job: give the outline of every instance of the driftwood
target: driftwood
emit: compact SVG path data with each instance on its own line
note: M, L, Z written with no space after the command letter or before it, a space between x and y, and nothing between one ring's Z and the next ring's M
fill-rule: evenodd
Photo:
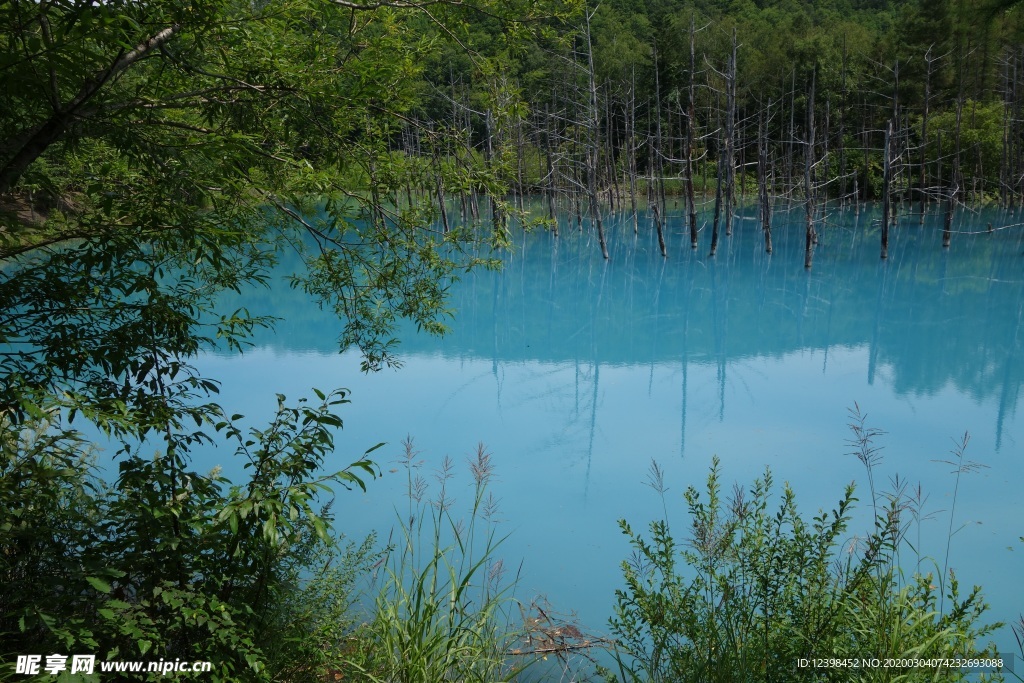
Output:
M510 656L546 656L552 654L567 663L569 655L574 654L592 660L588 653L593 648L607 649L614 645L613 639L586 634L582 631L574 615L566 616L553 612L545 599L535 599L529 606L519 605L523 621L525 633L521 647L510 649L506 654Z

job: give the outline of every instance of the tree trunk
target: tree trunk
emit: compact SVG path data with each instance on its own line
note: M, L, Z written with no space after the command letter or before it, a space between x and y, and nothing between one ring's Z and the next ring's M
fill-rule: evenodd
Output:
M931 56L931 46L925 54L926 67L921 134L921 147L919 177L919 189L920 211L919 224L923 226L927 209L926 167L927 163L927 137L930 102L930 85L932 70L932 64L934 60Z
M1004 209L1009 207L1009 155L1010 133L1010 112L1011 108L1010 93L1010 74L1009 57L1004 64L1003 109L1000 172L999 171L1000 185L999 190L1000 204Z
M728 66L726 84L727 92L726 133L725 148L726 172L725 201L725 230L727 237L732 235L732 222L734 210L735 182L735 138L736 95L737 41L736 31L734 27L732 39L732 50Z
M660 251L663 257L667 257L667 252L665 243L658 201L652 204L652 215L656 228L659 246Z
M840 208L844 208L847 198L847 185L845 143L845 121L848 95L846 83L847 63L847 50L846 37L844 33L841 73L841 88L839 116L838 148L839 162L839 174L840 185L839 189L840 201Z
M545 193L547 196L547 201L549 217L552 222L552 230L555 237L559 235L558 228L558 217L555 202L556 191L555 178L555 166L553 161L551 145L551 122L550 105L545 105L545 114L544 148L546 169Z
M688 104L685 161L686 187L688 203L691 246L692 250L698 248L698 237L695 198L693 179L693 158L694 130L696 125L695 108L695 35L694 18L691 13L690 36L690 63L689 86L689 100Z
M658 239L660 251L663 257L667 257L667 251L664 236L660 207L660 203L656 194L655 194L649 203L651 210L652 219L655 227ZM653 150L654 141L649 141L649 146L652 156L656 153Z
M953 167L950 187L947 194L942 241L942 248L948 248L951 244L952 220L961 186L960 157L960 140L962 117L963 99L959 98L957 104Z
M881 236L881 259L888 259L888 248L891 206L891 165L893 129L893 123L890 119L887 125L883 153L883 186Z
M587 185L591 218L594 222L598 233L599 242L603 258L608 259L609 255L605 238L597 195L598 149L599 114L590 26L592 15L590 11L585 9L589 84L590 96L590 138L587 155Z
M638 234L638 211L636 194L637 188L636 129L635 78L635 66L631 72L630 99L630 105L626 120L627 124L628 164L630 198L634 235Z
M789 107L790 111L789 132L787 143L787 157L786 164L787 188L791 187L795 187L795 173L794 150L796 136L795 121L795 68L792 73L790 99Z
M814 105L817 67L812 70L807 102L807 122L804 179L805 209L806 232L805 239L805 258L804 265L805 269L811 269L813 260L813 248L817 241L817 236L814 224L814 189L812 181L812 173L814 161L815 128L814 115Z
M713 214L711 243L709 256L712 257L716 256L719 237L719 225L723 201L723 187L725 183L723 176L725 172L726 162L726 155L724 145L719 144L720 150L718 164L717 163L716 193Z
M653 44L653 55L655 82L655 147L653 160L656 177L654 188L654 200L660 203L661 212L665 213L665 196L663 159L664 161L663 146L662 125L661 120L662 110L660 94L660 81L657 45L656 40Z
M771 210L768 186L768 171L767 154L768 146L767 135L759 112L758 131L758 171L760 219L764 236L766 253L771 254L773 250L771 232ZM768 115L770 119L770 101L768 107Z

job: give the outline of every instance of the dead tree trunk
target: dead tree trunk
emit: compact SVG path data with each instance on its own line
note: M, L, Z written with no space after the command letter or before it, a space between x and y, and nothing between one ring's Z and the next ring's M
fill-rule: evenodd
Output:
M655 145L653 157L653 165L656 175L653 190L654 201L660 204L661 215L665 213L666 207L664 181L664 158L662 124L661 120L662 110L660 91L660 81L657 44L655 40L653 44L653 60L655 80ZM660 219L656 224L658 231L659 243L664 245L661 223ZM663 245L662 247L662 256L667 255Z
M1024 147L1021 143L1021 123L1022 119L1021 102L1018 92L1018 76L1019 52L1014 49L1012 84L1011 96L1013 105L1012 126L1011 140L1014 147L1014 151L1011 156L1010 169L1010 175L1013 180L1013 185L1011 189L1011 209L1020 200L1024 182L1024 161L1021 157Z
M952 176L947 194L942 240L942 248L948 248L951 244L951 231L953 217L961 185L960 155L961 151L961 133L963 98L959 96L957 104Z
M927 149L927 138L930 102L930 86L932 71L932 65L935 60L931 55L931 46L924 55L926 66L921 134L921 147L919 177L919 189L920 211L919 224L923 226L927 209L928 193L926 183Z
M633 226L635 236L638 232L638 211L636 194L637 188L637 168L636 121L635 84L635 66L631 72L630 95L629 111L626 117L627 129L629 188Z
M1001 149L999 194L1001 207L1005 209L1010 206L1009 172L1010 115L1011 111L1010 86L1010 63L1008 55L1003 64L1004 75L1003 84L1003 108Z
M545 155L546 169L545 193L547 196L547 201L549 217L552 223L552 230L555 237L558 237L558 218L555 203L556 186L555 185L555 167L552 154L551 135L551 119L550 106L546 104L545 109L544 151Z
M896 160L896 151L899 147L900 116L899 111L899 59L894 64L893 107L893 111L890 123L891 131L889 137L890 141L889 146L890 152L885 153L889 164L893 164ZM890 198L890 224L895 224L897 216L897 212L891 204ZM891 194L893 177L895 173L895 168L890 168L889 183L889 191Z
M653 56L655 80L655 137L651 147L652 183L649 194L653 201L652 212L660 249L662 256L667 258L667 253L661 216L663 215L665 207L664 198L663 173L663 144L661 118L661 103L657 45L655 41L653 45Z
M726 166L726 154L725 147L719 139L719 152L716 177L716 191L712 223L712 233L709 257L713 257L716 255L719 238L719 225L723 201L723 187L725 183L724 177Z
M449 219L447 209L447 205L442 174L441 162L437 146L437 142L439 138L435 136L432 144L436 199L438 204L438 208L442 219L443 233L446 234L450 232ZM432 137L435 132L431 130Z
M805 237L805 258L804 265L805 269L811 269L813 260L813 248L817 241L817 236L814 224L814 189L812 181L812 174L814 162L815 129L814 108L816 77L816 67L812 71L807 101L807 123L804 180L806 232Z
M823 207L827 203L828 199L829 161L829 142L831 107L830 97L826 96L823 119L821 121L821 129L817 133L816 137L820 138L820 157L816 153L817 163L821 165L820 170L814 170L814 175L820 180L824 180L815 189L816 196L820 196Z
M592 13L586 9L586 28L588 68L590 99L590 138L587 153L587 188L588 192L591 218L594 222L597 230L602 255L605 259L609 258L600 212L597 193L597 179L599 150L598 145L599 116L598 103L590 25Z
M759 113L758 128L758 168L759 198L759 214L764 236L766 253L771 254L773 249L771 231L771 210L768 185L768 166L767 159L768 147L767 136L761 113ZM769 101L767 116L770 122L770 101Z
M649 204L653 223L655 227L661 253L663 257L667 256L667 251L665 241L659 200L656 193L652 196L649 191ZM654 149L654 143L652 138L649 138L649 154L653 157L656 153Z
M785 174L786 174L785 182L787 188L795 188L795 172L794 149L796 140L795 117L795 104L796 74L794 69L792 73L790 98L789 107L790 118L789 125L789 132L787 142L787 154Z
M894 133L892 120L887 123L883 153L883 169L881 243L881 259L887 259L891 208L892 150Z
M685 161L686 189L688 202L691 249L698 249L698 236L693 174L693 160L694 132L696 123L695 102L695 34L694 18L691 14L690 35L690 63L689 86L689 99L688 104Z
M467 169L471 169L474 164L474 155L471 112L468 99L468 89L463 90L463 123L462 127L465 132L464 144L465 164ZM469 195L468 199L470 214L474 222L479 222L480 218L480 213L476 182L471 182L469 186Z
M485 153L485 164L488 168L492 168L495 151L494 146L495 126L492 111L487 109L485 115L485 133L486 141L484 149ZM504 219L502 210L498 198L491 196L490 200L492 223L492 230L496 233L504 229Z
M522 117L516 117L516 198L520 212L525 212L525 184L524 180L525 176L525 144L523 132L523 122Z
M863 178L860 187L860 193L857 198L859 212L859 203L861 199L866 200L871 199L869 149L869 129L868 108L866 99L862 99L862 132L861 139L863 158Z
M606 182L611 184L607 189L609 201L609 211L614 215L619 193L618 181L614 166L615 151L615 142L613 134L611 94L606 83L604 98L605 130L604 171Z
M654 222L656 226L659 248L663 257L667 256L666 246L663 234L662 222L658 202L654 202L652 205L652 213Z
M727 70L727 77L726 81L727 93L726 134L725 144L726 180L724 201L725 205L725 230L727 237L732 235L732 221L734 208L735 182L735 139L736 99L737 38L736 31L734 27L732 38L732 50Z
M841 88L839 110L838 152L839 160L839 182L840 208L844 208L847 198L847 185L845 143L845 121L848 95L846 83L847 65L847 51L846 38L844 34L841 73Z

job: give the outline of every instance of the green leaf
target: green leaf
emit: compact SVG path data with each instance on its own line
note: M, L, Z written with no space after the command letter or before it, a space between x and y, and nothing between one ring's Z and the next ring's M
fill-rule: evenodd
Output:
M86 577L87 582L96 590L102 593L111 593L112 587L110 583L98 577Z

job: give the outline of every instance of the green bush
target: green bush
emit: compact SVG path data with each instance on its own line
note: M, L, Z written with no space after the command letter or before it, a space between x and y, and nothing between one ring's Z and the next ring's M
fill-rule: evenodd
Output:
M632 559L622 564L626 587L617 591L616 615L610 623L618 641L617 672L606 672L613 681L806 681L843 680L888 681L961 680L959 670L929 668L818 668L797 666L800 658L947 658L983 652L983 638L999 626L981 622L986 608L977 586L963 598L953 573L945 584L945 611L939 607L941 594L932 575L903 575L896 556L908 529L908 501L900 495L891 496L878 508L874 530L854 545L845 541L855 500L851 484L833 509L806 521L798 512L794 492L786 485L773 511L774 483L769 470L747 490L736 487L728 498L722 495L718 460L714 459L703 495L691 486L684 495L690 516L689 537L679 541L666 519L651 523L647 538L624 521L619 522L634 551ZM652 484L664 499L665 487L660 467L652 466Z
M215 667L210 680L312 680L336 664L357 575L370 563L370 541L340 554L332 535L330 509L317 501L334 484L363 486L360 476L375 475L374 465L364 458L335 474L320 473L326 456L334 452L333 430L342 424L334 410L346 401L344 393L317 394L321 404L289 407L280 396L277 415L266 429L243 431L228 419L216 425L247 462L248 482L234 487L217 473L201 474L187 469L187 461L174 453L147 458L133 452L122 459L117 480L109 485L96 475L94 459L81 435L48 422L0 423L0 508L9 512L0 523L0 648L0 679L12 674L16 655L95 654L98 660L208 660Z

